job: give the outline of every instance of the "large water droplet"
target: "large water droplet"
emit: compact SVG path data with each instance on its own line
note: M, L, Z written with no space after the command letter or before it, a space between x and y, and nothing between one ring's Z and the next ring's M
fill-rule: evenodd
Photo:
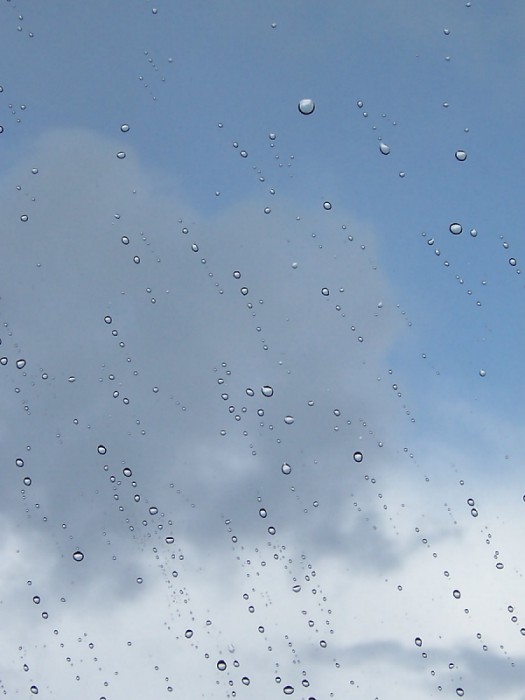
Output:
M80 562L84 560L84 553L79 550L78 550L74 552L72 556L73 558L76 562Z
M116 155L118 159L124 159L126 157L126 153L122 151L121 151L116 154Z
M461 592L457 589L456 588L453 592L453 597L456 599L460 599L461 597Z
M217 669L220 671L225 671L227 667L227 665L225 661L223 660L219 660L217 663Z
M98 445L97 450L100 455L105 455L107 451L107 449L103 444L99 444L101 445Z
M479 370L479 374L481 377L485 377L486 375L486 371L485 369L481 369Z
M415 645L419 647L423 646L422 645L422 639L420 637L416 637L415 640Z
M323 208L328 211L332 209L332 205L329 201L325 201L323 204Z
M321 294L324 296L329 296L329 292L330 293L328 288L322 288L321 290Z
M291 465L290 465L286 462L282 464L281 469L282 473L286 475L288 475L291 473L292 469Z
M122 124L120 128L123 133L128 132L130 128L128 124L124 123L125 124Z
M357 451L353 453L353 458L355 462L359 463L363 461L363 454L359 451Z
M289 425L293 424L294 422L294 417L292 416L287 416L284 418L284 422Z
M390 146L384 143L380 143L379 150L380 148L380 152L384 155L386 155L390 154Z
M261 392L265 397L269 397L273 396L274 391L272 387L268 385L266 385L261 387Z
M459 223L455 222L450 224L449 229L452 234L457 235L461 234L462 232L462 225Z
M264 508L260 508L259 511L259 516L262 518L266 518L267 516L267 510Z
M315 109L315 105L312 99L301 99L298 105L298 108L301 114L305 115L309 115L313 113Z
M16 361L16 366L18 369L22 369L26 364L26 362L24 359L20 359Z
M288 685L283 688L283 693L286 695L292 695L294 692L294 688L291 686Z
M455 153L455 157L458 161L462 162L466 160L467 158L467 153L463 150L457 150Z

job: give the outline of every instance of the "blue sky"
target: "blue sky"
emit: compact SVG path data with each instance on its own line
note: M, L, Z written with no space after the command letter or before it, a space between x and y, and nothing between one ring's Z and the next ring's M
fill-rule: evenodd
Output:
M5 461L1 479L4 572L0 576L2 627L0 676L6 693L98 697L280 698L290 686L294 697L408 699L457 696L523 700L524 662L520 597L522 585L522 278L521 150L524 10L520 3L459 2L267 3L125 3L3 3L0 14L3 73L0 78L2 253L0 257L1 367L0 429ZM304 117L296 107L300 99L313 98L316 111ZM448 231L454 221L463 225L460 236Z

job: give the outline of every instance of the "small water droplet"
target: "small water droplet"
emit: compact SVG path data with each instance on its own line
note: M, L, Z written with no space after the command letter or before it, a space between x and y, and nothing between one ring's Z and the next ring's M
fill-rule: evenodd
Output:
M515 258L510 258L509 260L509 264L512 266L516 266L517 262Z
M362 109L361 108L365 105L364 104L362 100L358 100L357 103L358 108Z
M30 486L32 482L31 478L29 477L25 477L23 480L24 485L26 486Z
M129 131L130 130L130 126L126 123L123 123L120 128L121 131L124 132L124 133Z
M126 157L126 153L122 151L121 151L116 154L116 155L118 159L124 159Z
M104 318L104 322L107 324L111 324L112 322L112 317L108 315L107 314Z
M76 562L80 562L84 560L84 553L79 550L78 550L74 552L72 556L73 558Z
M384 155L386 155L390 154L391 148L390 150L390 146L384 143L380 143L379 150L380 148L380 152Z
M292 469L291 465L290 465L286 462L282 464L281 469L282 473L286 475L288 475L291 473Z
M149 507L149 511L150 515L154 515L158 514L158 508L154 506L150 506L152 507Z
M332 209L332 205L329 201L325 201L323 204L323 208L328 211Z
M98 445L97 450L100 455L105 455L107 451L107 449L103 444L99 444L101 445Z
M448 36L450 34L450 30L448 28L444 28L443 31L444 34Z
M458 161L462 162L466 160L467 158L467 153L463 150L457 150L455 153L455 157Z
M15 461L16 466L20 468L22 468L24 465L24 460L20 458L17 458ZM525 496L524 499L525 501Z
M133 261L135 264L139 264L140 262L140 258L139 256L135 256L133 257Z
M240 152L240 156L244 158L247 158L248 156L248 152L244 150L241 150Z
M259 516L262 518L266 518L267 516L267 510L264 508L260 508L259 511Z
M273 396L274 391L272 387L268 385L265 385L261 387L261 392L265 397L269 397Z
M423 642L422 643L422 639L420 637L416 637L415 640L415 645L419 647L421 647Z
M124 245L128 245L130 241L129 237L127 236L122 236L121 241Z
M451 223L449 227L450 232L455 235L458 235L462 233L462 225L456 222L455 223Z
M245 296L249 293L249 291L247 287L242 287L240 290L241 294Z
M453 592L453 597L456 599L460 599L461 597L461 592L457 589L456 588Z
M298 104L298 108L301 114L305 115L309 115L313 113L315 109L315 105L312 99L302 99Z
M23 359L18 359L16 362L16 366L18 369L22 369L26 365L26 361Z
M227 665L225 661L223 660L219 660L217 663L217 669L220 671L225 671L227 667Z
M322 288L321 290L321 294L324 296L329 296L329 292L330 293L328 288Z
M476 237L477 235L477 230L474 228L470 230L470 234L472 237Z
M132 471L129 467L125 467L123 470L123 475L126 477L131 477L132 475Z
M291 695L294 693L294 689L293 686L290 686L288 685L283 688L283 693L286 695Z
M264 212L265 214L269 214L271 213L271 209L270 207L266 207L265 209L264 207Z
M241 680L243 684L247 686L248 685L250 684L250 681L249 677L245 676L241 678Z
M457 688L456 690L456 694L461 697L465 696L464 695L464 690L461 688Z
M363 461L363 454L359 451L357 451L353 453L353 458L355 462L359 463Z
M269 134L269 139L273 141L276 140L276 134L272 132L270 133Z
M294 417L292 416L287 416L284 418L284 422L289 425L293 424L294 422Z
M485 377L486 375L486 371L485 369L481 369L479 370L479 374L481 377Z
M36 685L32 685L30 688L30 692L33 694L38 694L39 692L39 690L37 686Z

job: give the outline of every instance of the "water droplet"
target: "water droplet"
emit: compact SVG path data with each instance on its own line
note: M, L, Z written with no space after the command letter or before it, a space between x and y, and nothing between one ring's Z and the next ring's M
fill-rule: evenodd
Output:
M301 114L305 115L309 115L313 113L315 109L315 105L312 99L302 99L298 104L298 108Z
M158 514L158 508L154 506L150 506L152 507L149 507L149 511L150 515L154 515Z
M355 462L359 463L363 461L363 454L359 451L357 451L353 453L353 458Z
M121 241L124 245L128 245L130 241L129 237L125 236L122 236Z
M245 676L241 678L241 680L243 684L247 686L248 685L250 684L250 681L249 677Z
M449 227L450 232L455 235L458 235L462 233L462 225L458 223L454 222L456 223L451 223Z
M380 148L380 152L384 155L386 155L390 154L390 146L384 143L380 143L379 150Z
M123 475L126 477L131 477L132 475L132 471L129 467L125 467L123 470Z
M74 552L72 556L73 558L76 562L80 562L84 560L84 553L79 550L78 550Z
M265 214L269 214L271 213L271 209L270 207L266 207L265 209L264 207L264 212Z
M33 694L38 694L39 692L39 690L37 686L36 685L32 685L30 688L30 692Z
M261 392L265 397L269 397L273 396L274 391L272 387L268 385L266 385L261 387Z
M269 135L269 139L273 141L276 140L276 134L272 132Z
M453 592L453 597L456 599L460 599L461 597L461 592L457 589L456 588Z
M463 150L457 150L455 153L455 157L457 160L462 162L466 160L467 158L467 153Z
M479 374L481 377L485 377L486 375L486 371L485 369L481 369L479 370Z
M241 274L240 271L234 271L233 273L233 277L236 279L240 279L241 278Z
M457 688L456 690L456 694L461 697L465 696L464 695L464 690L461 688Z
M358 108L362 109L361 108L365 105L364 104L362 100L358 100L357 103Z
M20 458L17 458L15 461L16 466L20 468L22 468L24 465L24 460ZM524 499L525 501L525 496Z
M294 417L292 416L287 416L284 418L284 422L289 425L293 424L294 422Z
M294 688L291 686L288 685L283 688L283 693L286 695L290 695L294 693Z
M97 450L100 455L105 455L107 451L107 449L103 444L99 444L101 445L98 445Z
M262 518L266 518L267 516L267 510L264 508L260 508L259 511L259 516Z
M246 394L251 397L253 397L255 393L253 389L249 388L246 389Z
M27 222L28 220L28 215L26 214L24 214L20 216L20 220L23 222Z
M116 155L118 159L124 159L126 157L126 153L122 151L121 151L116 154Z
M111 324L112 322L112 317L108 315L104 317L104 322L107 324Z
M31 173L34 174L38 174L39 171L38 168L32 168Z
M242 287L240 290L241 294L245 296L249 293L249 291L247 287Z
M509 264L512 266L516 266L517 262L515 258L510 258L509 260Z
M322 288L321 290L321 294L324 296L329 296L329 292L330 293L328 288Z
M31 478L29 477L25 477L23 480L24 485L26 486L30 486L32 482Z
M0 134L4 132L4 128L1 124L0 127Z
M420 637L416 637L415 640L415 645L419 647L423 646L422 645L422 639Z
M18 359L16 362L16 366L18 369L22 369L26 365L26 361L23 359Z
M243 150L240 151L240 156L247 159L248 155L247 151Z
M323 208L328 211L332 209L332 205L329 201L325 201L323 204Z
M281 469L282 473L286 475L288 475L291 473L292 469L292 467L286 462L282 464Z
M473 228L473 229L470 230L470 234L472 237L476 237L477 235L477 230Z
M191 246L193 252L197 252L199 251L199 247L198 244L194 243Z
M225 661L223 660L219 660L217 663L217 669L220 671L225 671L227 667L227 665Z
M173 542L175 541L173 536L168 536L165 538L165 542L170 545L175 543Z
M122 124L120 128L123 133L127 132L130 130L130 126L128 124L124 123L125 124Z
M133 261L135 264L139 264L140 262L140 258L139 256L135 256L133 257Z

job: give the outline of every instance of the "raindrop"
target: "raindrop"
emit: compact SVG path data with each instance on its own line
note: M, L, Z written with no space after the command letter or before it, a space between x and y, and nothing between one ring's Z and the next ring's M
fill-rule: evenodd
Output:
M416 637L415 640L415 645L419 647L423 646L422 645L422 639L420 637Z
M26 362L24 359L20 359L16 361L16 366L18 369L22 369L26 364Z
M358 108L362 109L361 108L365 105L364 104L362 100L358 100L357 103Z
M250 680L249 677L245 676L241 678L241 680L244 685L248 685L250 684Z
M479 374L481 377L485 377L486 375L486 371L485 369L481 369L479 370Z
M107 324L111 324L112 322L112 317L108 315L104 317L104 322Z
M253 389L249 388L246 389L246 394L251 397L253 397L255 392L254 391Z
M154 506L151 506L149 509L150 516L151 515L156 515L158 512L158 508Z
M193 630L189 629L188 628L185 632L185 637L189 639L190 638L193 636Z
M461 597L461 592L457 589L456 588L453 592L453 597L456 599L460 599Z
M38 694L39 690L37 686L33 685L30 688L30 692L33 694Z
M122 236L121 241L124 245L128 245L130 241L129 237L125 236Z
M242 295L246 296L247 295L249 291L247 287L242 287L240 290Z
M132 471L129 467L125 467L123 470L123 475L127 477L131 477L132 475Z
M266 518L267 516L267 511L265 508L261 508L260 510L259 508L259 516L262 518Z
M291 686L288 685L283 688L283 693L286 695L292 695L294 692L294 688Z
M357 452L354 452L353 457L354 461L358 463L362 462L363 458L363 454L359 451L355 451Z
M470 230L470 234L472 237L476 237L477 235L477 230L473 228L473 229Z
M23 459L19 458L17 458L15 462L16 466L21 468L22 467L24 466L24 462ZM525 501L525 496L524 499Z
M464 690L461 688L457 688L456 690L456 694L461 697L465 696L464 695Z
M135 256L133 257L133 261L135 264L139 264L140 262L140 258L139 256Z
M261 392L265 397L269 397L273 396L274 391L272 387L268 385L266 385L261 387Z
M462 233L462 228L461 224L457 223L451 223L449 227L450 232L455 235L458 235Z
M165 539L166 543L172 545L170 544L174 544L174 537L170 536L167 536Z
M289 425L293 424L294 423L294 419L293 416L287 416L284 418L284 422Z
M20 216L20 220L23 222L27 222L28 220L28 215L26 214L24 214Z
M463 150L457 150L455 153L455 157L458 161L462 162L466 160L467 158L467 153Z
M509 264L512 266L516 266L517 262L515 258L510 258L509 260Z
M116 155L118 159L124 159L126 157L126 153L122 151L121 151L116 154Z
M327 288L322 288L321 290L321 294L324 296L329 296L329 289Z
M241 150L240 153L241 157L246 158L248 157L248 155L247 151L243 150Z
M380 152L384 155L386 155L390 154L390 146L384 143L380 143L379 150L380 148Z
M471 514L473 517L477 517L478 515L478 510L476 508L472 508L471 510Z
M23 480L24 485L26 486L30 486L32 482L31 478L29 477L25 477Z
M298 108L301 114L305 115L309 115L313 113L315 109L315 105L312 99L302 99L298 104Z
M97 450L100 455L105 455L107 451L107 449L103 444L99 444L101 445L98 445Z
M217 663L217 669L220 671L225 671L227 667L227 665L225 661L223 660L219 660Z
M124 123L125 124L122 124L120 128L123 133L127 132L130 130L130 126L128 124Z
M265 214L270 214L271 212L271 208L267 207L263 209Z
M286 462L282 464L281 469L281 470L284 475L288 475L291 473L292 469L292 467Z
M325 201L323 204L323 208L328 211L332 209L332 205L329 201Z
M84 560L84 553L78 550L74 552L72 556L73 558L76 562L80 562Z

